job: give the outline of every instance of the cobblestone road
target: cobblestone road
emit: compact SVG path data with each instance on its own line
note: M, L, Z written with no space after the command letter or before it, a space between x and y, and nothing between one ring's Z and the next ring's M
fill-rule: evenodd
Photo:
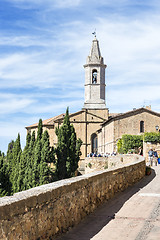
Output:
M64 235L60 238L57 238L57 240L119 240L160 240L160 166L158 166L153 168L151 175L146 177L137 184L123 192L118 194L115 198L104 204L93 213L86 218L77 226Z

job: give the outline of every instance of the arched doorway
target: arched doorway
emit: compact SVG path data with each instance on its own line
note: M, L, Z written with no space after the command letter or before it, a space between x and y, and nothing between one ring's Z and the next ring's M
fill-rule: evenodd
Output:
M93 133L91 136L91 147L92 153L97 153L98 151L98 138L96 133Z

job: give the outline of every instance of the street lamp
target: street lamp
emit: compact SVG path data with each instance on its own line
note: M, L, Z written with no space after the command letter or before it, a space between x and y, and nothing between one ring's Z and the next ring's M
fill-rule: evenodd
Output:
M157 132L159 130L159 126L157 125L155 127Z

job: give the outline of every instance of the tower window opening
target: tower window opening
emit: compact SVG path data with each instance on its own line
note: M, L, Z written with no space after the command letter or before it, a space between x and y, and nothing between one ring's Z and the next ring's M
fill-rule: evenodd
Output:
M97 83L97 70L95 68L92 72L92 83L95 84Z
M144 131L144 121L140 121L140 133L143 133Z

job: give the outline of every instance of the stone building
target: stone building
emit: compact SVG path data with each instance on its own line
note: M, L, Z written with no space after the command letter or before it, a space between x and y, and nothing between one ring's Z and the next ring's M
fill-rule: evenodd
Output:
M157 127L160 126L160 114L151 110L151 106L146 106L148 107L144 108L135 109L131 111L125 113L119 114L113 116L109 116L109 119L105 121L102 125L102 126L98 131L98 151L102 153L112 153L113 151L117 151L117 142L124 134L139 135L144 134L144 132L154 132L158 131Z
M70 114L70 121L74 126L78 138L80 138L83 142L81 149L82 153L82 159L84 159L88 152L98 152L97 134L97 130L102 126L100 125L108 119L108 110L105 103L105 70L106 66L100 52L99 43L97 39L95 38L92 43L90 54L87 58L86 64L84 65L85 73L85 101L82 110L72 114ZM60 115L43 121L43 130L48 130L50 138L50 144L55 147L57 143L57 137L55 133L55 130L57 126L62 124L65 114ZM34 131L37 132L38 123L37 123L30 126L26 127L27 131L31 133Z
M83 144L81 148L82 154L82 160L87 156L87 153L93 152L97 152L104 153L106 152L111 153L116 150L116 144L119 138L124 134L142 134L147 131L147 132L156 131L155 126L160 126L160 114L151 110L151 108L142 108L131 111L121 114L110 114L105 102L105 70L106 66L100 52L99 43L97 39L95 38L92 43L91 51L84 66L85 72L85 99L83 109L75 113L70 114L70 120L74 127L76 131L77 137L83 141ZM57 142L57 137L55 133L55 129L58 125L60 126L63 122L65 114L60 115L43 121L43 130L48 130L50 138L50 142L51 146L56 146ZM26 127L27 131L31 133L35 130L37 132L38 123L37 123L30 126Z

